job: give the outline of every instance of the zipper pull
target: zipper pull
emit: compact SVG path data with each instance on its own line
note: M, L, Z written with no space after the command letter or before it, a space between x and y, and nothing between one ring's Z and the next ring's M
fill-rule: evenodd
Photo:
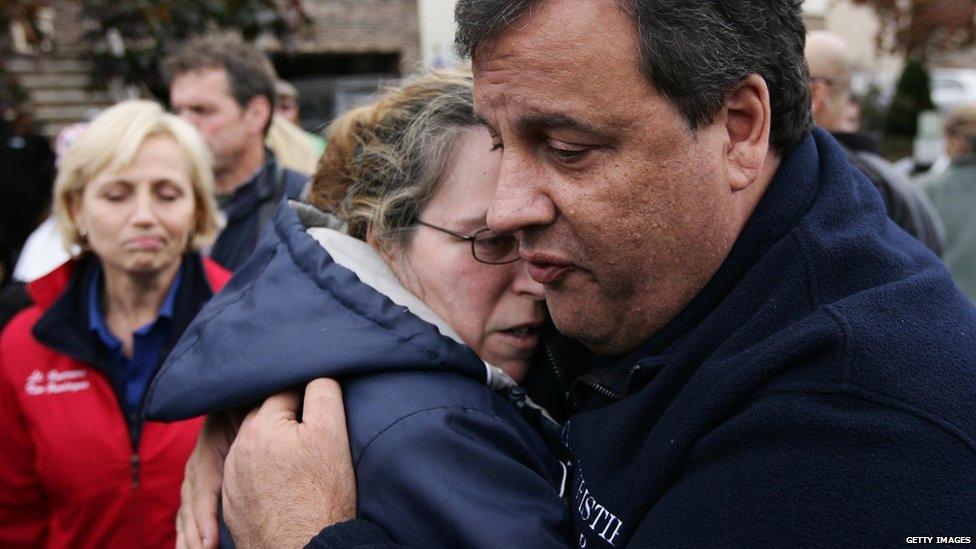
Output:
M139 476L140 462L138 454L134 453L131 456L130 461L132 476L132 488L136 490L139 486Z

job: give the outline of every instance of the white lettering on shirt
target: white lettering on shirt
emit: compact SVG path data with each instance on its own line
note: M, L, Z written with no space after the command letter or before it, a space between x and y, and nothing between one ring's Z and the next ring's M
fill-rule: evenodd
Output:
M621 520L593 497L586 486L585 478L580 477L575 493L575 504L579 517L595 535L614 547L623 525ZM579 547L586 547L585 534L581 534L579 540Z

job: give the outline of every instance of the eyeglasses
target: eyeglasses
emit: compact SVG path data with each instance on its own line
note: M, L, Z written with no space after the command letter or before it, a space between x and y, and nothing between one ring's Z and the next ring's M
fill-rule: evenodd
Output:
M471 235L463 235L445 228L434 225L418 220L418 224L453 236L471 243L472 256L478 261L487 264L498 265L511 263L520 259L518 252L518 242L514 235L505 235L494 233L489 228L482 229Z

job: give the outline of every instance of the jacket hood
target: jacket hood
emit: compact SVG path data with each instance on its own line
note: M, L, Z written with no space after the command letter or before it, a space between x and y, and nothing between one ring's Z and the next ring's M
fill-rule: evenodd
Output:
M160 370L146 395L145 410L149 419L176 420L252 403L269 395L321 377L343 377L377 373L420 370L457 372L499 389L515 384L507 376L480 360L436 314L401 285L381 257L369 245L328 227L328 216L302 203L283 203L263 233L254 252L221 293L213 298L186 331Z

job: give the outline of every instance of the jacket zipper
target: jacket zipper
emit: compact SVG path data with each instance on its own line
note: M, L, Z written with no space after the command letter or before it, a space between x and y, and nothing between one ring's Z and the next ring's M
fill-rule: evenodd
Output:
M138 489L139 485L139 475L140 463L138 453L133 453L130 460L132 476L132 489Z
M133 503L136 510L135 516L136 524L133 532L137 535L132 546L137 547L141 546L142 532L142 512L140 498L140 485L141 459L139 453L139 448L141 440L141 432L142 422L140 417L135 413L128 413L123 410L123 416L126 420L129 431L132 452L130 458L131 484Z
M556 377L560 384L560 388L564 394L568 393L569 385L557 362L554 357L550 346L544 343L543 347L549 364Z
M607 386L598 382L591 376L582 376L578 380L596 392L613 401L617 401L623 398L624 394L618 393L614 391ZM623 387L629 388L635 375L643 366L639 363L631 368L624 380Z
M133 489L138 489L140 482L140 457L138 453L141 435L140 422L139 418L133 413L127 413L126 419L129 430L132 453L130 457L130 462L132 486Z
M579 381L594 391L604 396L609 399L616 401L621 399L623 396L613 391L608 387L598 382L590 376L586 376L579 378Z

